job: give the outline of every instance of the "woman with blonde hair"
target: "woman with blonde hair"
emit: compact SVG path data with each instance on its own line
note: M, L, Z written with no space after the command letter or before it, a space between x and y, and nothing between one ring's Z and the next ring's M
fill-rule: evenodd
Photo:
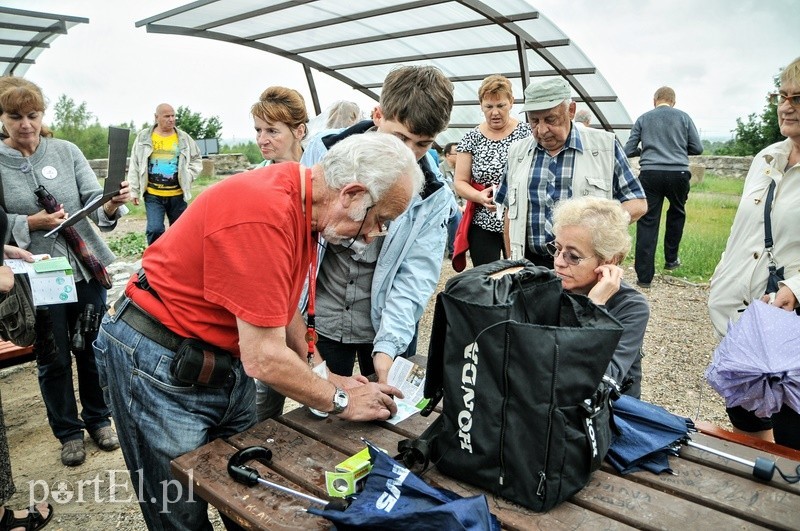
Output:
M649 316L649 306L644 296L624 281L621 264L631 247L631 239L628 230L630 216L622 207L618 201L594 197L583 197L559 202L555 206L553 218L555 240L547 244L548 251L554 258L555 273L562 280L563 288L571 292L585 295L596 304L603 307L623 325L623 332L606 373L622 386L624 393L639 399L641 392L641 363L643 339Z
M455 187L457 194L468 202L456 236L453 265L457 272L465 268L465 255L468 248L474 266L491 262L500 258L504 248L503 231L503 220L497 217L493 197L495 187L499 185L505 170L508 150L512 142L530 136L531 130L528 124L511 116L514 99L510 81L502 75L492 75L485 78L479 87L478 96L485 121L465 134L457 148Z

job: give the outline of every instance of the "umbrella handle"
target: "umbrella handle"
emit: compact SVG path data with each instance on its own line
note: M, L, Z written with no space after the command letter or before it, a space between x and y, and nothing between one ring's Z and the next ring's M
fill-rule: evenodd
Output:
M272 456L272 451L264 447L254 446L237 451L228 461L227 469L230 476L236 481L248 486L255 486L260 478L258 471L254 468L244 464L252 459L262 459L270 461Z
M686 440L687 445L733 461L752 468L752 473L755 478L768 483L772 478L776 469L776 462L762 457L757 457L755 462L747 460L731 454L700 444L690 440Z
M43 185L40 185L33 191L37 198L37 202L50 214L52 209L52 204L55 203L55 199Z
M256 469L245 464L247 462L254 459L270 461L272 456L271 450L257 445L239 450L229 459L227 467L228 473L235 481L250 487L260 484L277 490L281 492L301 498L312 503L321 505L328 509L343 511L349 506L350 500L339 500L329 501L306 494L262 478Z

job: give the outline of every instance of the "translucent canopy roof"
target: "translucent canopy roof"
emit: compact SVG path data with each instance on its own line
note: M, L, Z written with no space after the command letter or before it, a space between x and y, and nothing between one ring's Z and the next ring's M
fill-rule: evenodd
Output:
M563 77L571 84L574 101L583 103L593 115L592 124L617 133L624 142L631 126L631 119L611 87L585 54L556 26L524 0L481 1L473 0L373 0L368 1L318 0L293 1L279 0L200 0L135 23L137 27L145 26L148 32L202 37L248 46L294 60L303 65L316 113L321 111L313 72L324 72L374 99L379 100L383 78L395 65L434 64L454 82L455 103L449 128L436 139L440 145L459 140L465 132L483 120L478 101L477 90L483 78L491 74L501 74L511 79L517 104L522 104L524 89L533 78Z
M4 75L23 76L41 53L45 49L60 35L67 34L68 30L80 23L89 23L88 18L61 15L8 8L0 6L0 72Z

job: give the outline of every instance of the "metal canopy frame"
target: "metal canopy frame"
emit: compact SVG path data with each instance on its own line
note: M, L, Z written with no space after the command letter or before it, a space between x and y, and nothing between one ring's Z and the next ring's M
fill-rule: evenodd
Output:
M0 30L4 38L0 38L0 72L4 75L23 76L45 48L46 50L59 35L67 34L68 30L80 23L89 23L89 18L62 15L0 7Z
M554 24L524 0L496 0L491 3L475 0L219 0L200 0L137 22L151 33L194 36L246 46L281 56L302 64L316 113L322 112L313 71L325 73L377 101L386 74L397 64L432 64L440 68L454 84L455 103L448 129L437 137L438 144L460 140L464 133L482 121L477 94L480 83L487 75L498 73L511 79L517 103L522 103L524 90L532 78L563 77L570 83L575 102L582 102L593 115L596 126L616 133L624 142L631 126L631 118L610 86L584 53ZM277 76L267 84L282 84Z

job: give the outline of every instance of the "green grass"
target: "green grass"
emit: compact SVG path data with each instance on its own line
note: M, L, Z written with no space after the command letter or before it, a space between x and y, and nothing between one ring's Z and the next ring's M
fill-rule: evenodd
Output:
M111 237L108 242L110 249L119 257L127 259L136 259L140 258L146 246L146 238L144 233L129 233L122 236L115 237ZM192 201L204 190L215 183L219 182L219 178L207 176L200 176L193 181L192 190ZM138 206L130 202L126 204L130 211L125 217L136 219L146 219L146 211L142 201Z
M744 183L743 179L721 177L714 174L705 174L703 181L692 186L692 192L723 194L728 194L740 196L742 192Z
M703 182L692 187L686 207L687 217L679 252L682 265L679 269L672 271L664 271L663 239L666 221L667 201L664 205L659 233L659 239L655 258L656 272L685 279L694 282L707 282L711 277L724 249L743 188L744 180L724 178L711 174L705 176ZM634 240L634 246L625 263L632 266L635 246L636 225L629 227Z
M220 178L207 176L198 176L192 184L192 195L193 199L190 202L201 192L221 179ZM144 205L142 201L137 207L133 202L130 202L126 205L130 211L127 217L138 219L146 219L146 214Z
M144 233L136 233L132 232L120 237L111 238L108 243L109 248L119 257L138 259L143 253L146 247L146 237Z

